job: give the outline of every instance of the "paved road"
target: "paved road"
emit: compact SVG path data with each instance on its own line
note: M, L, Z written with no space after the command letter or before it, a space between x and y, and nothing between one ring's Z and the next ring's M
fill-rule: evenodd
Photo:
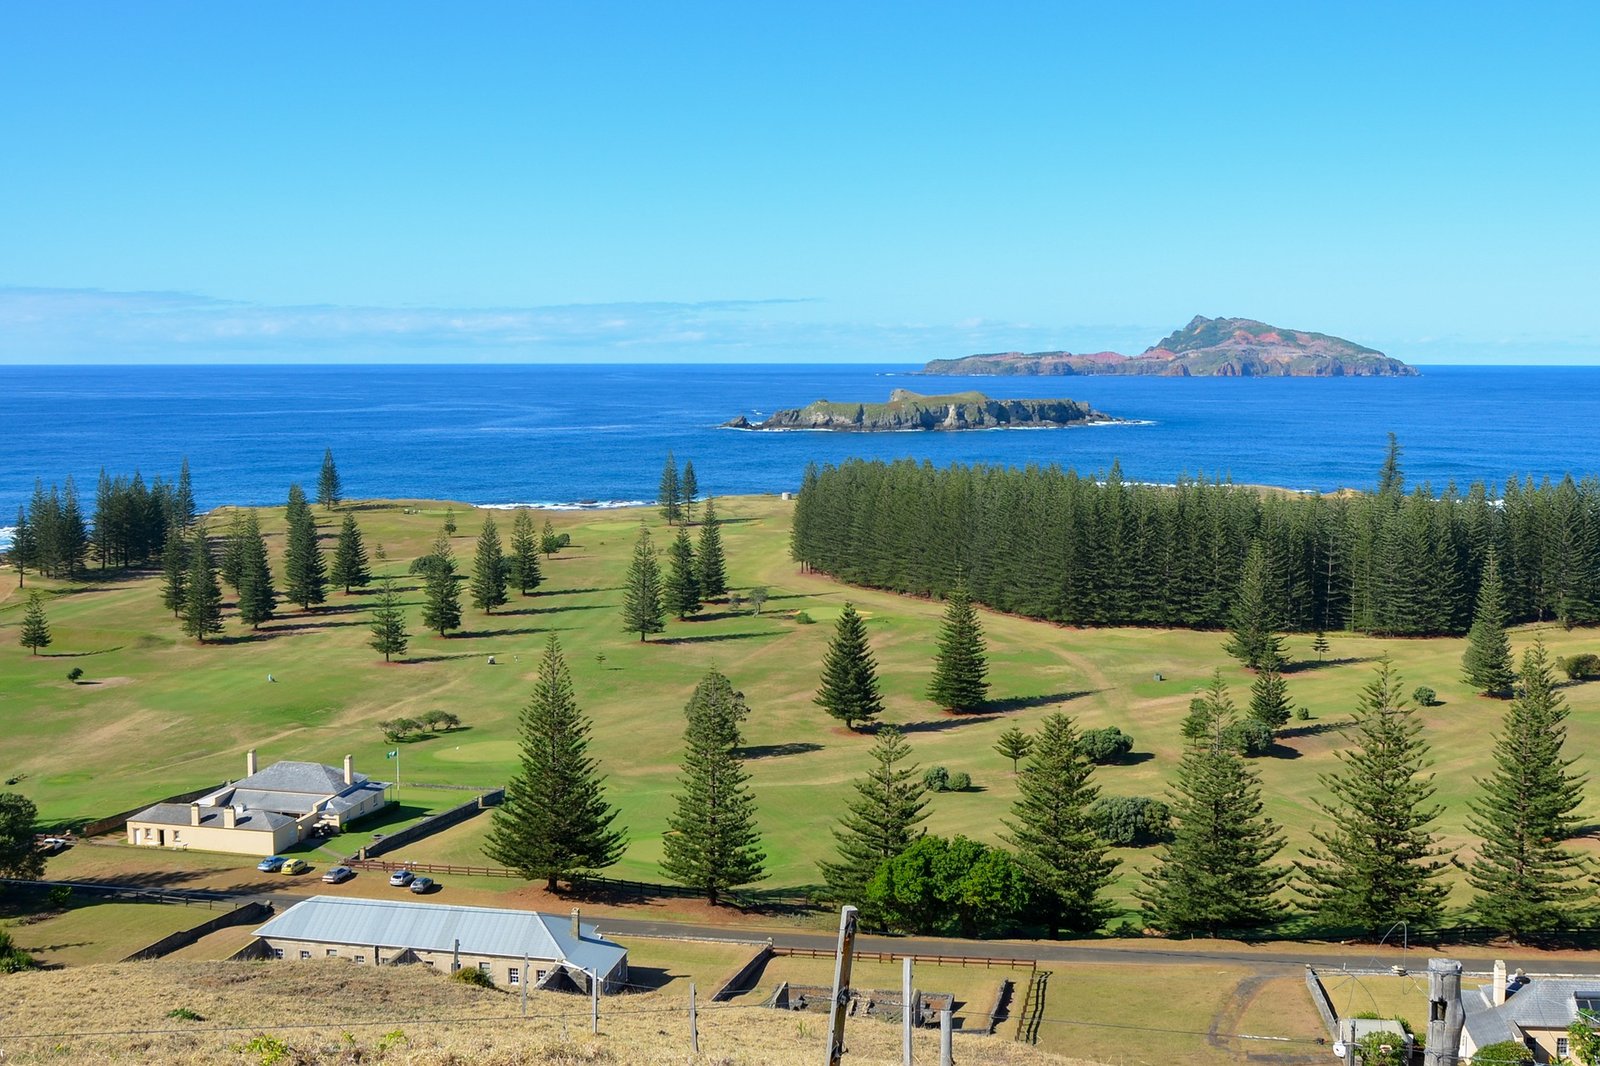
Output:
M1044 967L1055 969L1080 964L1225 966L1267 976L1293 974L1310 964L1321 970L1375 971L1399 964L1418 972L1425 970L1430 951L1422 948L1374 947L1365 952L1339 955L1278 943L1226 950L1185 950L1180 941L1170 947L1152 948L1148 942L1100 943L868 936L856 939L858 951L943 956L952 958L1037 960ZM832 933L710 925L596 916L596 923L605 934L623 938L632 936L727 940L756 943L772 942L777 947L833 950L836 938ZM1534 973L1600 974L1600 952L1584 952L1556 958L1534 956L1518 957L1515 952L1476 948L1449 956L1462 962L1469 973L1488 973L1495 958L1504 958L1512 969L1521 966ZM46 886L65 885L89 891L140 893L222 902L265 902L282 909L311 897L309 893L193 890L166 890L143 885L94 882L43 881L23 882Z

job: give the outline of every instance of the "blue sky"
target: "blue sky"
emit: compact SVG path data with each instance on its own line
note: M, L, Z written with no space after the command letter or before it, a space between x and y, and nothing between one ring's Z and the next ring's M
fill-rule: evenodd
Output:
M372 360L902 361L1014 348L1137 351L1197 314L1246 316L1344 335L1414 362L1600 362L1600 4L1357 4L793 4L221 5L154 3L0 5L0 362Z

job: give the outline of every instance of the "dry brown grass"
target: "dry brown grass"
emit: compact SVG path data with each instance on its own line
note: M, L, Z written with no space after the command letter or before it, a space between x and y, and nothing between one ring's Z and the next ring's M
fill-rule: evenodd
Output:
M165 961L26 973L1 978L6 1006L0 1020L0 1046L8 1063L155 1062L184 1066L246 1063L261 1066L381 1062L405 1066L455 1066L523 1063L634 1066L694 1062L719 1066L799 1066L821 1060L822 1019L747 1006L702 1005L699 1059L690 1057L685 996L675 993L616 996L602 1000L601 1036L590 1037L587 999L552 993L530 993L527 1019L520 1018L518 996L473 988L421 967L369 968L329 959L300 963L198 963ZM1070 1066L1074 1062L998 1038L961 1037L957 1060L1013 1066ZM888 1064L900 1061L897 1028L862 1018L850 1022L846 1063ZM917 1061L937 1061L936 1034L921 1034ZM201 1016L201 1022L170 1018L167 1013L180 1007Z

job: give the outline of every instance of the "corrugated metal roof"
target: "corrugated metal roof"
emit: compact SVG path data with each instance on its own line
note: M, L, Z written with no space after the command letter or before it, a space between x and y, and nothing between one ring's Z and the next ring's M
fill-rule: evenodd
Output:
M599 936L595 925L582 923L580 938L571 934L570 919L536 912L348 897L317 896L293 906L254 931L259 937L451 952L459 939L461 952L509 958L529 957L565 961L607 977L626 956L626 948Z

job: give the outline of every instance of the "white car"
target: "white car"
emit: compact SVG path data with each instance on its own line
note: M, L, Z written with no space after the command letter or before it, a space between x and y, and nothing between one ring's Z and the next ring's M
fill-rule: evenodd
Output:
M394 870L389 879L389 885L393 887L407 887L414 879L415 875L411 870L404 868Z

